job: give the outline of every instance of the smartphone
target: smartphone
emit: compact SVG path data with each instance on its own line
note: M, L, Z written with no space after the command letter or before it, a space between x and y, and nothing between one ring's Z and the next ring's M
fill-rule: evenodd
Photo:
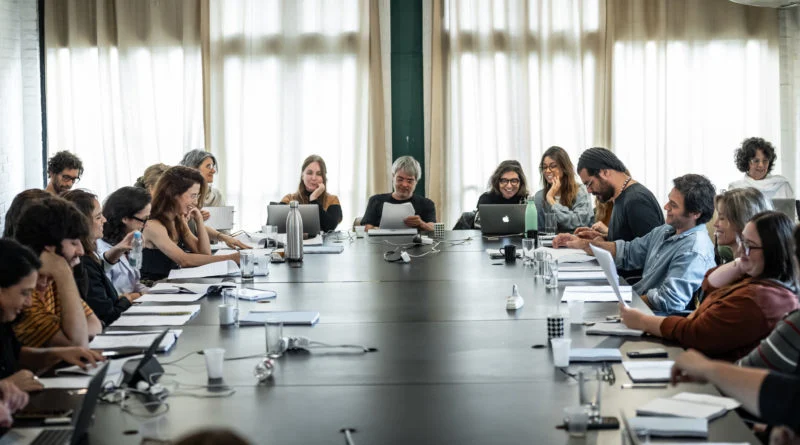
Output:
M629 358L667 358L668 354L666 350L661 348L653 348L651 349L647 349L636 351L630 351L626 353Z

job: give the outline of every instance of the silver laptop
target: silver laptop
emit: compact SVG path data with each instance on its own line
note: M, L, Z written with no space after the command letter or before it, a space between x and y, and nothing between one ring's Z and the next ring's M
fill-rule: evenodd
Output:
M794 199L780 198L772 199L773 208L777 211L785 214L790 217L793 221L797 221L797 213L796 200Z
M521 234L525 232L525 218L526 204L484 204L479 206L478 210L480 215L481 227L482 233L492 235L508 235Z
M320 225L318 204L300 204L299 209L303 223L303 232L307 234L309 238L316 237L320 231ZM289 213L289 206L285 204L270 204L268 207L268 214L267 225L273 225L278 227L278 233L286 233L286 220Z
M72 425L68 428L55 428L51 429L33 428L13 428L7 431L0 439L0 445L13 444L29 444L36 443L60 445L76 445L81 443L91 424L98 398L101 394L109 363L105 362L98 371L91 379L81 404L72 417Z

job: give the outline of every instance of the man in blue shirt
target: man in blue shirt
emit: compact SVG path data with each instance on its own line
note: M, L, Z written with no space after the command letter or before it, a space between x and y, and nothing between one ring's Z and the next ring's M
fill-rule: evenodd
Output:
M655 228L647 234L629 241L618 240L613 242L591 241L594 245L610 251L619 270L643 269L642 279L632 287L655 312L668 313L684 310L693 293L700 285L706 272L715 266L713 244L708 235L705 223L711 219L714 209L715 188L707 178L701 175L687 174L673 180L674 186L664 207L666 211L666 224Z

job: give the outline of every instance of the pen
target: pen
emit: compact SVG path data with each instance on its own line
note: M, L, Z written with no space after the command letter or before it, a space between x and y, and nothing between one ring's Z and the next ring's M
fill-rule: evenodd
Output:
M645 389L643 388L652 389L664 389L669 386L665 383L628 383L620 385L622 389Z

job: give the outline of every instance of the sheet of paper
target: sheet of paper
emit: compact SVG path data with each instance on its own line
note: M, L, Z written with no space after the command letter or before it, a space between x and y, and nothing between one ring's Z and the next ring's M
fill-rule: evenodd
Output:
M159 316L129 316L124 314L111 325L117 327L157 326L181 326L187 323L192 317L192 315Z
M628 304L623 299L619 287L619 279L617 273L615 264L610 252L596 247L590 244L590 248L597 259L609 283L614 290L619 302L628 307Z
M572 348L570 351L570 362L598 362L602 361L619 362L623 359L619 350L620 349L608 348Z
M202 295L206 294L211 286L219 285L223 281L220 279L216 280L204 280L206 283L183 283L179 282L163 283L158 283L149 289L151 294L154 289L159 291L164 290L166 294L179 293L193 293ZM237 286L233 283L228 283L232 287ZM181 291L179 292L174 292L175 288Z
M200 300L205 295L201 294L146 294L137 299L135 303L191 303Z
M602 271L602 270L598 263L595 260L594 262L572 263L559 263L559 270L562 271L578 272L581 271Z
M399 204L383 203L382 215L380 223L380 229L404 229L408 228L403 221L407 217L415 214L413 205L409 202Z
M558 277L560 281L595 281L604 280L606 275L601 271L563 271L559 270Z
M645 333L642 331L628 328L620 323L598 323L586 329L586 335L627 336L636 337L640 337Z
M99 366L94 368L90 367L86 370L74 365L68 367L62 368L55 371L56 376L71 376L75 375L84 376L93 376L100 370ZM134 358L141 358L143 355L126 358L114 360L115 359L109 360L107 375L112 376L119 374L122 370L123 364L129 359Z
M633 382L639 383L656 382L666 382L670 381L671 371L674 361L670 360L642 360L640 361L624 361L623 366Z
M39 382L46 388L53 388L76 389L87 388L91 377L89 376L61 376L57 377L53 377L39 378Z
M636 430L647 430L651 437L692 437L703 438L708 436L708 421L705 419L700 419L669 417L637 417L629 419L630 427Z
M200 310L201 306L197 304L195 305L134 305L124 312L125 315L196 315Z
M595 258L587 254L582 249L562 248L539 247L535 251L543 251L549 253L553 258L558 259L559 263L574 263L591 262L595 261Z
M103 350L129 348L136 348L147 349L160 334L160 332L154 332L152 333L136 333L129 335L106 335L104 334L96 336L88 346L92 349L99 349ZM162 339L159 345L158 352L165 352L171 348L179 335L174 332L182 330L173 330Z
M321 234L319 234L313 238L303 239L303 246L308 246L323 245L323 240ZM276 235L277 241L283 245L281 246L285 246L287 238L287 233L280 233Z
M209 212L210 216L204 223L205 225L218 230L230 230L233 226L234 206L224 206L222 207L204 207L203 209Z
M256 257L266 255L271 255L274 249L270 248L269 249L261 248L256 248L254 249L249 249L248 251L252 252ZM225 248L226 249L221 249L214 253L215 256L224 255L228 255L236 252L236 250Z
M727 397L686 392L685 392L674 395L672 399L683 400L698 403L708 404L725 407L726 409L730 410L738 408L741 404L735 399Z
M571 300L582 300L586 302L613 302L617 301L616 292L609 286L566 286L562 295L561 302L565 302ZM628 301L632 301L632 286L620 286L620 291L624 300Z
M714 405L703 404L669 398L656 398L638 408L637 415L648 416L664 416L683 417L703 419L713 419L723 415L728 411L725 407Z
M170 270L168 279L187 279L211 277L239 275L240 274L240 270L237 264L233 260L221 261L208 264L202 266Z

